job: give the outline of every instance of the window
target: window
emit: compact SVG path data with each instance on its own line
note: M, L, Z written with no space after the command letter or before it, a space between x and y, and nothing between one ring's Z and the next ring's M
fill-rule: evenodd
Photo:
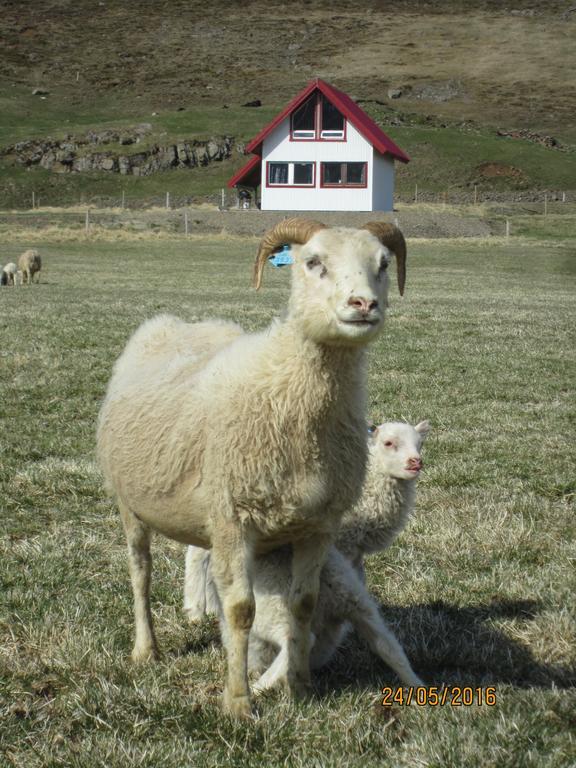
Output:
M321 138L335 138L340 139L344 137L344 117L334 105L325 99L322 99L322 111L321 132L320 134Z
M302 139L315 139L316 107L316 97L312 96L292 114L292 134L293 138Z
M267 166L267 186L308 186L313 187L315 184L315 163L311 162L269 162Z
M299 107L292 113L291 122L291 140L345 140L345 118L339 110L321 94L317 92L311 96Z
M314 182L313 176L314 164L312 163L294 163L294 185L312 185Z
M288 184L288 163L269 163L268 168L268 183L282 185Z
M345 163L328 162L322 163L321 170L322 175L320 184L324 187L365 187L367 184L367 164L362 162L353 162Z

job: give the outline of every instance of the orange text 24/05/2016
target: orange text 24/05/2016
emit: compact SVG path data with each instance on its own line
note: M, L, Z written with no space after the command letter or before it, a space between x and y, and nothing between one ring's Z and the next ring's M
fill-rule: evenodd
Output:
M383 697L381 706L390 707L395 703L401 706L415 704L419 706L449 706L453 707L481 705L492 706L497 704L496 688L492 686L485 687L435 686L421 686L419 687L384 687L382 691Z

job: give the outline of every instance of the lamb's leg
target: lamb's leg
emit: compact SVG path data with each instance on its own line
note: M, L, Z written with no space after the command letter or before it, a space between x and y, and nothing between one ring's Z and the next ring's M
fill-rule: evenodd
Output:
M250 576L253 555L251 547L242 534L240 527L228 522L219 521L214 527L212 557L212 569L226 624L227 680L224 691L223 704L225 711L234 716L247 717L251 715L247 667L249 633L254 620L255 610L255 603Z
M272 663L253 685L253 690L256 694L269 689L274 686L287 675L289 658L288 644L283 645Z
M135 641L132 653L132 659L136 662L146 661L157 657L158 653L156 640L154 635L152 617L150 605L150 584L152 560L150 550L150 530L127 509L119 505L122 520L127 540L129 565L134 601L135 629Z
M387 663L406 685L416 687L425 685L413 670L407 658L401 645L384 621L375 601L357 575L353 568L342 558L346 565L341 563L342 568L339 572L340 578L347 589L347 593L339 605L342 617L351 621L359 633L369 644L373 652Z
M289 598L289 606L291 623L289 636L288 655L288 666L285 678L286 688L294 695L304 695L310 687L310 671L311 623L318 597L321 570L329 547L332 541L330 536L324 535L293 543L292 581Z
M211 568L211 552L195 546L189 546L186 552L184 588L184 609L189 620L193 621L201 619L205 615L219 613L219 600Z

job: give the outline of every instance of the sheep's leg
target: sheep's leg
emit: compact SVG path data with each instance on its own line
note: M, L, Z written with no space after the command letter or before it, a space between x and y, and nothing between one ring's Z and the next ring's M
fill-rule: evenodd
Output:
M288 669L289 655L288 644L283 645L272 663L253 685L253 689L255 693L259 693L274 687L278 682L286 677Z
M150 550L151 531L127 509L119 505L122 520L127 540L129 565L134 601L135 629L135 641L132 653L133 661L140 662L156 658L158 654L156 639L154 635L152 617L150 605L150 583L152 562Z
M384 621L375 601L357 576L354 570L350 566L349 571L345 576L349 594L340 606L342 617L351 621L359 633L368 643L373 652L381 658L398 676L405 685L417 687L425 684L414 672L406 655L401 645Z
M289 635L288 656L288 666L285 678L285 684L290 693L297 696L305 694L310 686L310 668L311 624L318 597L321 571L327 552L332 540L329 534L298 542L293 544L292 580L289 598L289 606L291 623Z
M211 568L211 552L195 546L189 546L186 552L184 588L184 610L189 620L193 621L201 619L205 615L219 613L219 600Z
M224 710L236 717L248 717L251 713L247 667L249 634L253 623L255 612L255 603L250 576L253 556L252 548L243 536L240 527L230 523L219 521L215 528L216 532L213 536L212 569L226 624L227 679L223 697Z

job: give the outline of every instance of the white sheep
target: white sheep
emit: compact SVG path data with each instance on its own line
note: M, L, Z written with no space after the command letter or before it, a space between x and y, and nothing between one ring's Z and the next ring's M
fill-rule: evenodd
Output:
M106 482L116 497L127 536L136 623L136 636L132 656L137 661L157 654L149 601L151 529L176 540L212 549L212 568L228 629L226 647L228 665L223 707L230 713L246 717L250 712L247 666L248 640L255 609L251 578L253 556L292 543L292 579L289 599L290 647L285 684L296 694L309 686L310 624L318 593L320 571L344 511L357 501L363 483L367 453L365 434L365 347L382 329L387 301L387 268L392 250L397 256L399 287L403 291L405 271L405 243L400 231L392 225L372 223L362 229L328 228L318 222L295 219L280 221L263 239L255 262L254 281L258 288L268 257L288 242L293 248L292 285L287 314L262 333L243 334L239 326L212 322L190 325L165 315L148 321L136 331L117 362L99 415L97 452Z
M36 249L29 249L20 255L18 262L18 266L22 273L22 282L30 284L33 282L33 278L36 273L38 283L40 279L40 272L42 265L40 254Z
M3 268L0 277L0 285L11 285L16 286L18 283L19 274L18 269L16 264L12 262L8 262Z
M363 492L358 504L345 513L335 546L331 547L321 573L319 597L312 623L314 642L311 653L311 668L316 669L325 665L332 657L353 625L370 646L398 675L406 685L423 685L411 667L400 645L381 617L377 604L364 585L363 557L388 547L405 526L414 508L416 481L422 467L421 446L429 430L429 423L425 420L414 427L401 423L386 423L376 428L369 437L369 464ZM257 613L250 633L249 668L262 675L253 689L262 691L274 685L285 676L289 650L287 599L290 587L290 564L288 551L277 551L255 558L253 584ZM210 552L189 546L186 557L185 606L190 619L211 612L221 614L217 591L210 570ZM220 618L223 637L227 635L226 621Z

